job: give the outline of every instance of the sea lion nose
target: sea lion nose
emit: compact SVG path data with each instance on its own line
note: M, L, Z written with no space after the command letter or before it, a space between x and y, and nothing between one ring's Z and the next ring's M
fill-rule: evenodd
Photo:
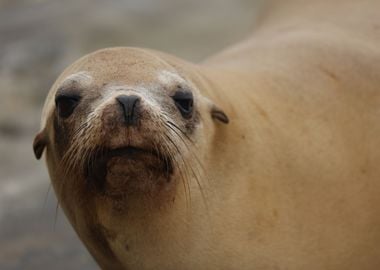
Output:
M137 122L139 114L138 110L138 106L137 106L141 99L139 96L133 95L121 95L117 97L116 98L116 99L122 107L124 115L125 122L127 126L132 126L137 124Z

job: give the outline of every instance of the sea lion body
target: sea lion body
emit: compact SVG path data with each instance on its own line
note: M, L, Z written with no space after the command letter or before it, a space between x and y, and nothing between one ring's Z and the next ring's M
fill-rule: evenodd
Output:
M376 22L380 16L380 3L376 1L336 1L306 4L300 0L285 4L278 3L261 20L251 38L197 65L158 52L129 48L117 48L104 50L85 57L66 70L53 87L44 109L43 126L46 130L47 162L54 187L63 208L80 237L102 268L109 269L360 269L376 270L380 264L380 48L380 29ZM75 184L84 182L79 171L62 193L57 147L52 142L57 136L54 127L54 96L58 87L67 76L84 71L91 75L97 86L114 81L134 87L142 82L146 85L166 84L183 79L196 89L194 93L199 118L190 136L192 142L180 149L191 148L185 156L195 170L189 177L188 186L174 183L164 184L165 189L148 199L138 193L120 201L104 196L86 194L86 187ZM224 113L229 116L230 122L227 126L215 120ZM216 105L224 110L210 116L210 110Z

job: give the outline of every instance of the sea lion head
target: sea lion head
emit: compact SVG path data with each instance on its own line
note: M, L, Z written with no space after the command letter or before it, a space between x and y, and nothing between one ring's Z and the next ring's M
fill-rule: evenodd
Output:
M212 136L212 121L227 123L228 119L224 112L202 94L202 89L205 85L189 63L147 50L132 48L113 48L101 50L83 57L65 70L55 83L49 93L43 110L42 131L35 137L34 148L36 157L40 158L45 148L47 149L47 162L53 185L60 201L64 202L75 197L79 200L90 197L106 198L117 201L133 198L149 198L162 201L173 200L179 183L184 183L198 174L202 162L205 157L194 150L206 147Z

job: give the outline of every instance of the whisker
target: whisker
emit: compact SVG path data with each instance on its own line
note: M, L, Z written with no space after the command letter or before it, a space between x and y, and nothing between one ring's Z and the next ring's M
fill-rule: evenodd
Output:
M169 124L180 131L183 135L183 136L187 137L185 138L189 140L187 141L190 141L193 145L194 143L194 141L187 135L185 131L184 131L174 123L172 121L168 120L167 121L168 125Z
M179 127L174 124L172 125L167 125L171 122L169 120L166 125L174 132L176 133L176 134L181 140L189 152L195 160L198 166L201 168L202 174L208 182L209 184L210 182L210 180L206 170L200 161L198 157L193 150L189 147L184 139L174 128L175 127L179 130L183 132ZM192 141L194 148L195 146L195 145ZM196 167L198 171L199 174L199 172L198 167ZM187 135L186 138L188 138Z
M40 210L40 218L42 218L44 210L46 209L47 201L48 201L49 193L51 189L51 183L49 183L49 185L45 195L44 202Z
M55 231L56 227L57 221L58 220L59 204L59 199L57 198L56 208L55 209L54 224L53 228Z
M208 205L206 201L207 201L200 180L198 176L195 172L192 167L187 164L180 151L178 147L174 142L170 136L166 135L166 136L175 148L178 154L178 155L183 163L186 171L188 172L188 169L190 169L195 180L199 190L201 194L201 196L206 208L208 209Z
M162 140L166 143L162 144L166 147L167 151L172 158L172 162L175 163L176 166L175 166L178 170L179 175L184 188L185 194L186 205L186 209L189 209L189 205L191 208L191 194L190 189L189 182L186 177L185 179L182 169L182 168L177 160L171 150L172 149L167 146L168 143L164 136L163 138L162 136Z

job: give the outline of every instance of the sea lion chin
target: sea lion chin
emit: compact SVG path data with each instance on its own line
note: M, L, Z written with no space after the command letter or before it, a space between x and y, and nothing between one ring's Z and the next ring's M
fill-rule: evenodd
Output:
M130 194L135 194L139 193L145 196L152 196L170 182L173 172L172 161L157 151L149 150L129 146L107 151L103 151L95 157L93 163L86 168L86 178L100 194L112 197L115 199L120 198L124 198Z

